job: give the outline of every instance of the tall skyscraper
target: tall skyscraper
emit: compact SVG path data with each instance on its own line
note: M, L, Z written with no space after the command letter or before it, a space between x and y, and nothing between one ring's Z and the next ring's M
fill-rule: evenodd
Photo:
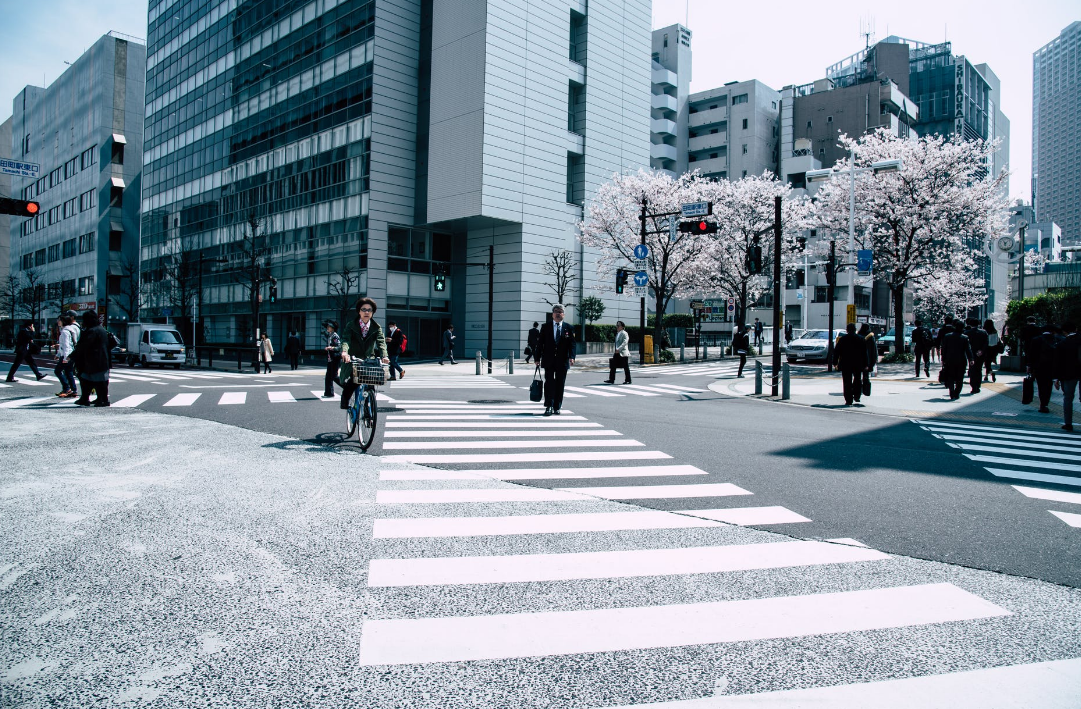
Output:
M380 302L379 318L395 319L407 333L411 349L423 356L438 352L440 332L453 320L466 354L486 349L489 302L494 301L494 351L520 350L522 333L548 309L544 262L550 253L567 249L575 255L577 284L586 293L595 280L593 257L574 238L587 199L612 173L649 165L650 65L650 4L643 0L574 0L565 4L536 0L495 0L485 3L423 0L298 0L282 3L223 0L184 4L151 0L149 12L142 254L144 271L159 280L179 257L202 275L202 333L213 342L249 341L258 326L278 345L292 328L304 333L306 347L318 347L322 320L339 318L360 293ZM257 224L260 271L245 257L244 237ZM485 261L493 245L495 292L489 295ZM160 299L151 311L157 317L179 306ZM445 288L434 282L446 267ZM253 300L261 312L253 323Z
M1033 205L1039 222L1055 222L1061 227L1063 245L1081 245L1081 183L1076 174L1081 161L1081 130L1078 126L1078 116L1081 110L1081 21L1075 21L1063 30L1059 36L1033 53L1033 110L1032 157Z
M672 177L687 171L688 109L689 86L692 77L691 66L691 31L678 23L652 32L651 167L668 172Z

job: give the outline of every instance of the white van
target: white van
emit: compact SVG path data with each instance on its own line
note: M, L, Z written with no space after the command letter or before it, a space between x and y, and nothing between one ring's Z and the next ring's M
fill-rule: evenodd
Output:
M185 350L183 338L172 324L128 323L128 365L133 367L137 363L145 367L150 365L171 366L178 368L185 363Z

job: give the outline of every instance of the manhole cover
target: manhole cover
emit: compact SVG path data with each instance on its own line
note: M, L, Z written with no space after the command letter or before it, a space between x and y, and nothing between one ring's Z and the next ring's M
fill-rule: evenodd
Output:
M466 403L473 404L508 404L513 402L506 400L470 400Z

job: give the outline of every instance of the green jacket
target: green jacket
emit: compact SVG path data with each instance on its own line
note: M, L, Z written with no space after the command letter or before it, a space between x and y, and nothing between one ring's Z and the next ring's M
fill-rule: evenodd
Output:
M373 318L370 322L367 337L362 335L359 319L355 319L348 324L342 334L342 353L350 355L351 359L358 360L373 358L383 358L388 356L388 351L383 330ZM352 376L352 365L343 361L339 371L340 380L344 382L348 378Z

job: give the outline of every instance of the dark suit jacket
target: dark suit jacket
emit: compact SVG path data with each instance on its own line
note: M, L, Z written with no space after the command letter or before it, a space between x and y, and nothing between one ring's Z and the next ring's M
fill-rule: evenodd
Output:
M15 348L15 353L23 355L24 357L28 355L29 347L34 338L34 333L27 328L23 327L17 334Z
M979 327L970 327L966 329L965 334L968 337L973 357L986 358L989 354L989 338L987 332Z
M575 359L575 335L572 327L564 321L561 326L561 335L558 342L555 341L554 328L554 323L546 322L541 326L536 358L544 369L569 368L570 360Z
M529 346L531 350L535 350L537 346L540 336L540 332L538 328L531 328L528 333L527 338L527 346Z
M79 374L92 374L104 372L111 368L110 345L110 334L100 325L84 330L70 358Z
M941 357L943 368L967 368L973 358L968 337L955 331L942 337Z
M843 371L862 371L869 366L867 358L868 348L866 340L855 333L847 333L838 338L834 351L834 363Z
M1081 334L1073 333L1058 342L1054 349L1055 369L1055 377L1064 380L1074 380L1081 379L1081 361L1079 351L1081 347Z
M285 354L299 354L302 349L299 337L290 335L287 338L285 349Z
M444 349L449 349L453 350L454 345L454 341L456 337L452 331L449 329L443 332L442 341Z
M1052 333L1046 332L1032 338L1026 346L1026 365L1031 368L1036 376L1054 376L1055 364L1055 356L1054 351L1058 341Z

